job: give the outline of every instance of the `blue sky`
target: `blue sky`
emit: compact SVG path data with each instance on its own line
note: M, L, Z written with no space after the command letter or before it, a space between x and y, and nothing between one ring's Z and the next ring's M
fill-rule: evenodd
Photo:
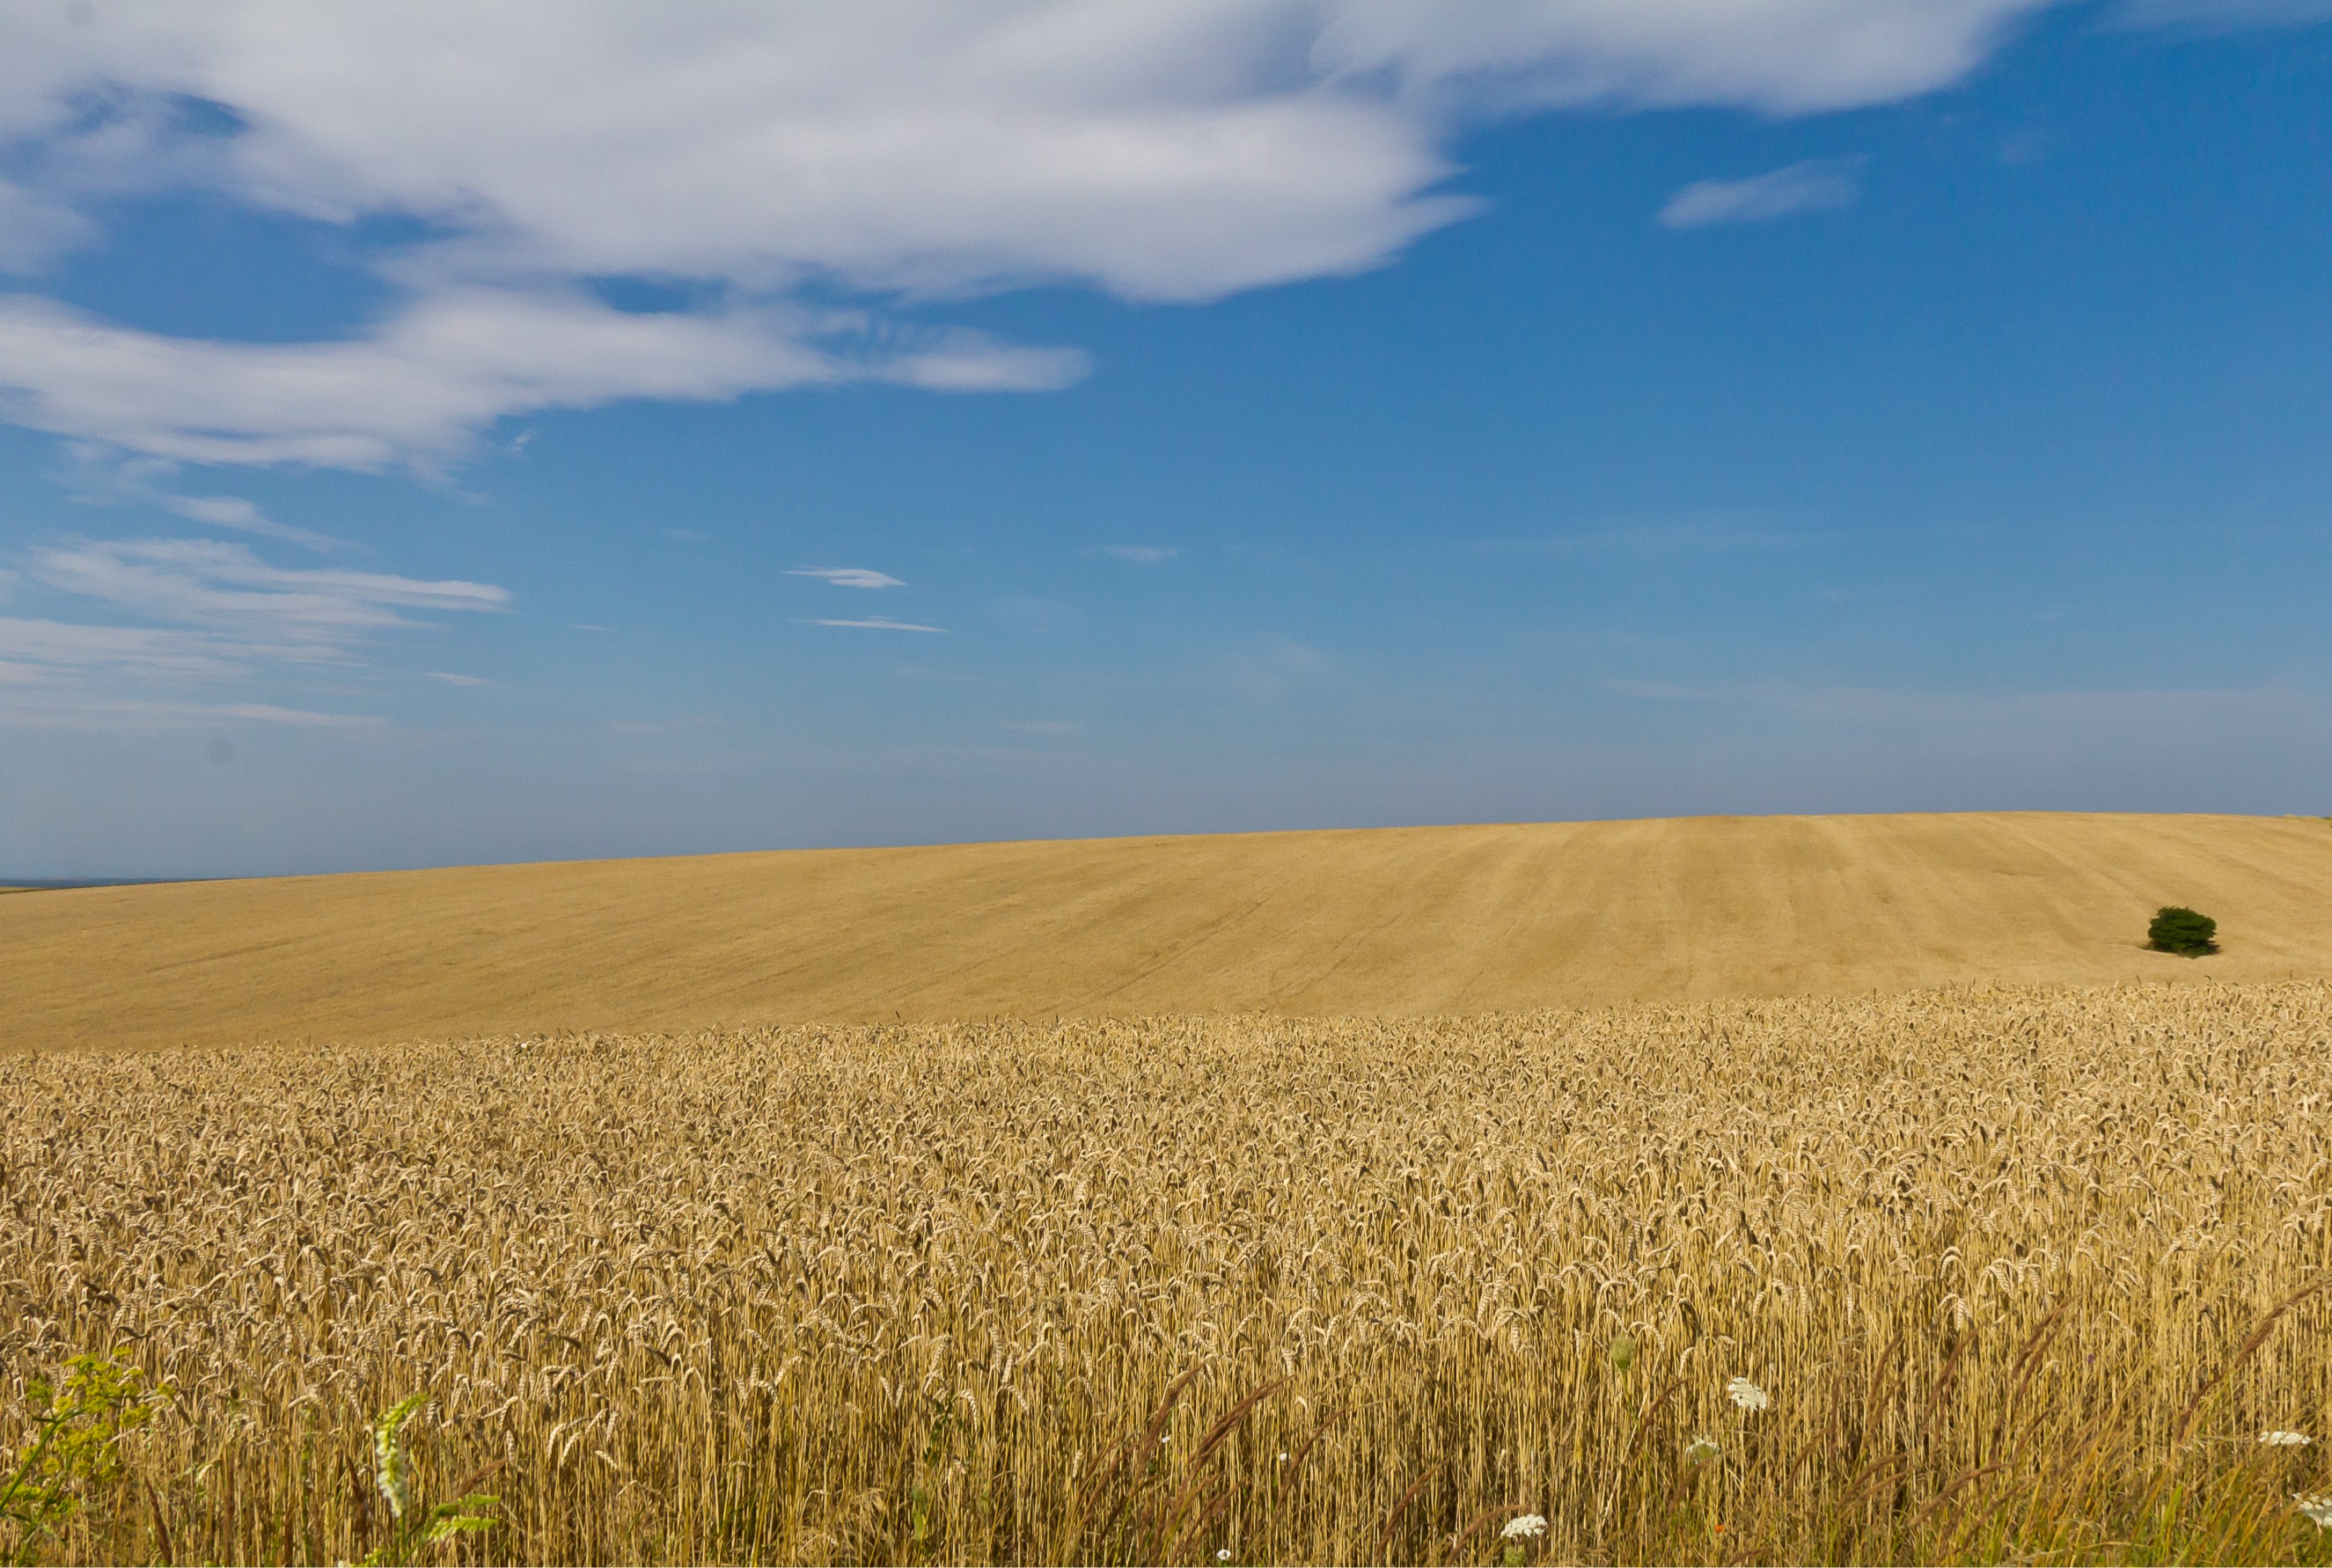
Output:
M836 844L1699 813L2015 808L2324 812L2331 753L2332 5L1961 0L1255 0L1161 5L951 0L767 7L500 6L147 8L97 0L0 21L0 871L24 875L222 875Z

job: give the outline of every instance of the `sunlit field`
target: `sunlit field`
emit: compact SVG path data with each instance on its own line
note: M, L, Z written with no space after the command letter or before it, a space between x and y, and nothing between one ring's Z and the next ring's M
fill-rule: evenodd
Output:
M632 1034L774 1026L1266 1012L1289 1016L1426 1017L1801 994L1868 994L1973 983L2098 984L2170 980L2332 980L2332 830L2319 818L2036 813L1678 818L795 851L79 889L0 899L0 950L10 956L0 1048L394 1041L578 1029ZM2218 919L2224 951L2202 968L2145 947L2147 921L2164 904L2189 904Z
M0 1448L24 1455L42 1377L78 1353L118 1354L111 1446L21 1551L33 1558L263 1562L412 1555L424 1560L1413 1562L2326 1559L2304 1505L2323 1490L2331 1383L2331 986L1987 990L1416 1021L1203 1019L492 1039L396 1048L40 1055L0 1062ZM406 1425L403 1515L390 1508L376 1418L418 1393ZM479 1528L426 1545L428 1509L463 1496Z

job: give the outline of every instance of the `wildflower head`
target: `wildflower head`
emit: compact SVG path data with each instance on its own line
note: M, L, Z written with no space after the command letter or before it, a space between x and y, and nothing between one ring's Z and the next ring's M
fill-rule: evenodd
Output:
M2332 1497L2299 1495L2295 1496L2295 1503L2300 1512L2321 1529L2332 1529Z
M1228 1548L1219 1548L1216 1554L1216 1560L1219 1563L1228 1563L1233 1555Z
M1735 1376L1726 1385L1726 1393L1735 1406L1745 1411L1754 1412L1766 1410L1772 1402L1764 1391L1744 1376Z
M1721 1448L1715 1439L1704 1436L1696 1438L1686 1447L1682 1454L1683 1462L1688 1466L1697 1466L1717 1458Z
M1540 1536L1547 1529L1547 1521L1543 1515L1528 1514L1512 1519L1503 1526L1500 1533L1503 1539L1513 1540Z
M373 1428L378 1487L388 1504L393 1516L402 1521L410 1505L409 1484L409 1460L402 1438L402 1429L428 1396L416 1392L377 1418Z
M1611 1342L1609 1353L1611 1362L1616 1371L1623 1374L1630 1371L1637 1353L1637 1343L1631 1336L1621 1334Z
M2259 1441L2263 1445L2273 1447L2300 1447L2308 1445L2313 1441L2309 1436L2296 1431L2271 1429L2261 1432Z

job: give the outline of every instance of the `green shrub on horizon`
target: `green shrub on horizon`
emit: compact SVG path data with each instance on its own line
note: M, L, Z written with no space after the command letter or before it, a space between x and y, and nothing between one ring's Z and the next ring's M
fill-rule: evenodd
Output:
M2216 923L2213 919L2184 906L2164 906L2158 910L2148 928L2148 948L2192 958L2217 952L2219 948L2215 939Z

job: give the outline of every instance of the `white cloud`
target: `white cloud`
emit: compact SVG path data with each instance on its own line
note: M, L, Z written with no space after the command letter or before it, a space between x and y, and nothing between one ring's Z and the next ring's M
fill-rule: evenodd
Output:
M857 568L803 568L789 569L787 574L818 578L837 586L866 589L876 589L905 586L903 581L874 569Z
M1082 355L808 307L806 292L932 306L963 292L1061 282L1140 300L1190 301L1381 265L1414 237L1473 209L1443 191L1448 139L1467 120L1547 106L1726 104L1788 114L1891 100L1957 81L2039 0L702 0L644 7L620 0L421 0L389 7L285 0L16 5L0 14L0 144L19 183L0 192L1 263L29 267L90 236L91 194L197 186L253 209L339 225L382 215L421 220L434 237L374 259L402 302L345 340L270 345L170 339L86 318L32 293L0 298L0 417L175 460L370 467L449 463L500 418L627 398L701 399L865 378L951 391L1054 388L1084 373ZM702 304L660 315L610 310L590 289L610 276L677 282Z
M0 296L0 412L15 423L174 460L300 464L363 469L454 456L475 430L506 414L552 406L583 407L623 397L717 399L760 388L865 378L913 382L969 378L984 354L992 384L1047 387L1075 378L1083 363L1075 354L1005 347L952 333L941 339L868 340L860 320L769 308L709 316L620 313L582 294L461 289L429 295L365 338L313 344L243 344L177 339L109 325L29 295Z
M492 683L483 678L448 672L426 672L428 678L462 688L481 688L490 686Z
M1854 160L1814 160L1795 164L1758 176L1733 181L1704 180L1683 187L1661 210L1658 220L1668 227L1682 229L1727 224L1763 222L1796 214L1844 207L1859 197Z
M932 626L902 622L884 617L859 619L821 618L806 620L803 624L829 627L883 630L932 634L944 634L947 629Z
M1104 548L1103 553L1120 559L1138 564L1158 564L1175 559L1179 554L1177 548L1137 545L1117 545Z

